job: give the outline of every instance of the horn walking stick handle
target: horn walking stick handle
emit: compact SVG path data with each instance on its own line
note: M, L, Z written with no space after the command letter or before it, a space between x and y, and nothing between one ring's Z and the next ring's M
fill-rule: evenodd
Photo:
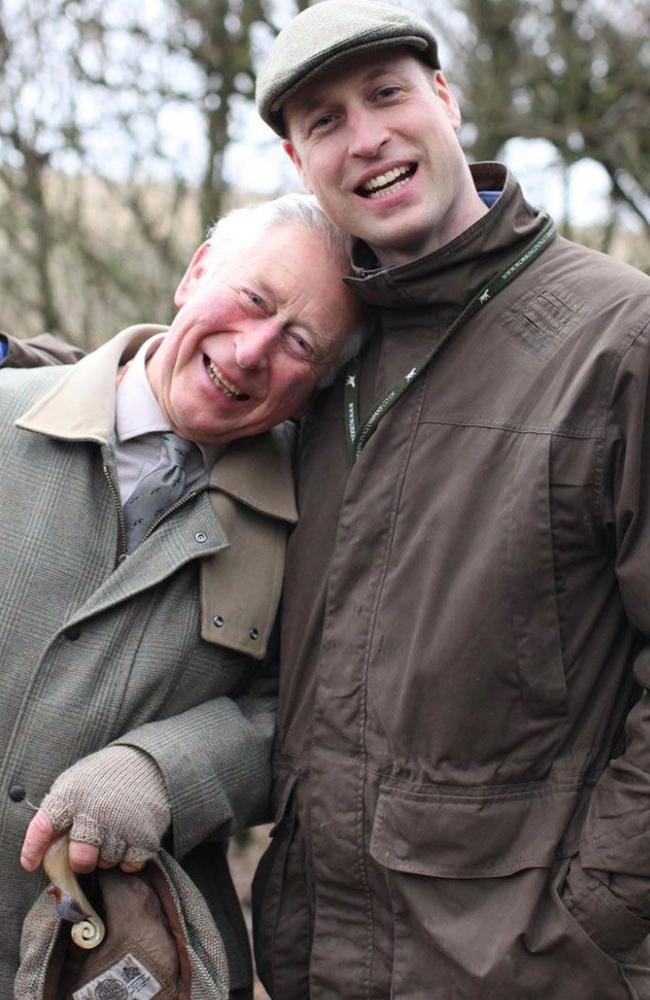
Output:
M83 892L76 876L70 865L68 851L68 835L64 834L53 842L47 850L43 859L43 867L51 882L48 892L55 898L57 914L63 919L72 923L71 933L72 941L81 948L88 950L96 948L105 938L105 926Z

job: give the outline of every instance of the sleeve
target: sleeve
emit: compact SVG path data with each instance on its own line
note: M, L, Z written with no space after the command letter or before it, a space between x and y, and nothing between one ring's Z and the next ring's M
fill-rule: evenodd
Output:
M270 820L271 756L277 701L277 670L275 658L260 671L260 665L256 666L256 678L239 697L219 697L173 717L145 724L119 738L115 743L135 747L149 754L160 768L167 788L171 810L174 855L179 859L215 832L226 837L241 829Z
M2 332L0 336L0 345L4 346L4 351L0 348L0 367L23 368L39 367L47 365L68 364L74 363L84 356L85 352L81 348L68 344L49 334L43 334L30 339L20 340Z
M633 672L637 687L623 711L625 741L623 752L609 762L595 786L581 834L580 851L570 869L565 896L568 907L600 946L618 958L635 948L650 931L650 477L650 326L646 307L645 323L623 358L613 382L605 444L602 507L604 527L616 553L616 577L627 618L636 633Z

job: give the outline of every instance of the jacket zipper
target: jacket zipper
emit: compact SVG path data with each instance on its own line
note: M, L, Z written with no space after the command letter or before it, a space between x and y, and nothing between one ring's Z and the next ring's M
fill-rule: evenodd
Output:
M116 506L118 521L119 534L118 543L118 549L116 559L116 566L124 560L128 554L127 547L126 529L122 505L120 495L114 482L112 474L107 464L103 464L103 471Z
M126 529L121 499L108 464L104 464L103 469L105 477L114 500L118 516L119 534L118 549L116 565L122 562L128 555ZM199 494L200 490L192 490L177 501L157 519L150 526L141 541L149 537L160 523Z
M153 522L143 537L141 541L143 541L151 535L151 534L158 526L165 519L199 494L202 490L192 490L178 500Z

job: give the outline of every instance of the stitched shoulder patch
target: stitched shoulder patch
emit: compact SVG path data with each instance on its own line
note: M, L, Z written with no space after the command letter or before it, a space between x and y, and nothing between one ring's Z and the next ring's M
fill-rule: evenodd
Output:
M583 321L587 310L587 304L570 289L560 284L539 291L533 290L525 294L502 318L503 326L524 351L541 358L547 358L553 355L571 336Z

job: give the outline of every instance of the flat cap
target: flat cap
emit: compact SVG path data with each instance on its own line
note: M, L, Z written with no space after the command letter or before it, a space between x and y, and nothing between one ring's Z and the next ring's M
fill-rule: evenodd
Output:
M323 0L296 15L277 36L267 60L257 76L256 101L259 114L279 135L284 136L285 130L281 110L282 103L303 84L352 52L399 45L415 48L425 61L435 68L439 68L437 42L430 25L420 17L405 9L366 0Z

